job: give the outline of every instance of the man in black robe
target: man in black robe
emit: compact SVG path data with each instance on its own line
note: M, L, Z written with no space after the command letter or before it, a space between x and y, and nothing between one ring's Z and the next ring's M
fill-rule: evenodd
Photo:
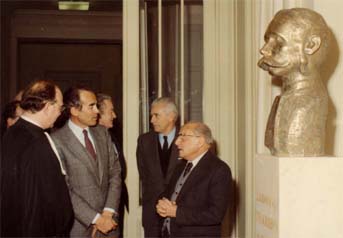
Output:
M71 228L74 216L67 186L64 177L65 173L55 147L49 135L44 130L50 128L60 114L63 104L63 99L62 94L59 88L51 82L42 80L31 83L23 93L23 97L20 105L24 112L15 125L8 129L3 138L2 146L1 171L1 237L68 237Z

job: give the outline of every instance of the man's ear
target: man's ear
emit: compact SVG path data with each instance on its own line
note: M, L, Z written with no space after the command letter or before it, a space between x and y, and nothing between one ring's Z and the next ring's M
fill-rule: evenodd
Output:
M49 107L53 106L48 102L47 101L41 111L45 113L46 114L50 114L49 109L48 111Z
M312 37L311 35L306 43L305 42L305 47L304 52L309 55L311 55L315 53L320 48L321 44L321 39L320 37L316 35L312 35Z
M70 110L70 114L74 116L77 116L79 112L79 110L75 107L71 107Z
M201 147L205 144L206 144L205 138L203 137L199 137L199 147Z

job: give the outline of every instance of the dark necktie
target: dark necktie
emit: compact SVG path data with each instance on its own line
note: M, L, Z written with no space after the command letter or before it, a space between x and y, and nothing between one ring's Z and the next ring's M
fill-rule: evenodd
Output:
M167 136L163 136L164 141L162 147L162 161L161 165L163 174L166 175L167 170L168 166L168 162L169 158L167 157L169 157L168 148L169 147L168 144L168 138Z
M91 141L90 140L88 136L88 134L87 130L84 129L83 131L85 143L85 146L88 152L89 152L95 161L96 158L96 154L93 146Z
M190 171L193 165L192 162L187 162L183 175L184 178Z
M163 136L164 142L162 148L163 153L167 153L168 149L168 137L167 136Z

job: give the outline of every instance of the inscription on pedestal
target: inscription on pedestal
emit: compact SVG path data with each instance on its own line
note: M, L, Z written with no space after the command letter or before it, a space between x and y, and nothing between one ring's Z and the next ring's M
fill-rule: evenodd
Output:
M259 155L256 161L255 220L256 225L255 238L343 238L343 191L340 181L343 181L343 158L333 157L318 157L304 158L274 157Z
M270 161L270 163L266 163L266 160L258 160L256 166L256 189L255 200L256 208L255 212L256 224L256 238L277 238L279 234L279 216L279 210L278 191L278 184L277 173L273 167L277 164L272 163L277 161Z
M259 191L256 195L256 224L257 222L256 238L274 238L273 233L274 235L277 231L277 223L276 216L275 218L277 212L276 209L276 204L274 199L266 194Z

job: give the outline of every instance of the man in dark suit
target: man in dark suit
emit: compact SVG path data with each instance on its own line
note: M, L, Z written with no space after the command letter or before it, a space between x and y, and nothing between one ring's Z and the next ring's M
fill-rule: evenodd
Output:
M213 141L210 129L205 124L198 122L191 122L186 124L182 127L175 143L178 147L180 156L185 160L183 164L180 163L176 168L171 179L170 183L155 207L160 216L165 218L161 227L162 237L221 237L221 224L227 209L232 183L231 172L229 166L209 151Z
M115 154L113 144L106 128L100 126L96 126L98 117L98 112L96 96L91 90L83 87L73 87L66 91L64 95L64 102L69 114L69 119L63 127L52 134L58 150L67 170L67 179L68 183L75 215L74 225L71 231L71 237L88 237L94 236L118 237L118 232L116 218L120 201L121 185L121 171L119 161Z
M99 111L99 119L98 124L103 126L108 129L113 143L115 152L119 160L121 167L121 176L122 182L121 186L122 186L120 202L119 209L118 214L119 212L119 219L120 237L123 237L123 228L124 220L125 206L128 212L129 211L128 190L125 182L127 171L126 163L121 145L115 136L115 133L111 130L113 127L113 122L117 117L116 113L115 113L113 104L111 96L101 93L97 93L97 100Z
M142 204L143 208L142 221L144 229L144 233L145 237L160 237L160 227L161 219L156 212L155 208L155 204L159 196L164 190L170 179L172 173L178 161L178 152L174 143L175 135L177 135L178 131L175 125L178 115L175 103L169 98L158 98L151 104L151 120L154 130L139 136L136 154L138 169L142 185Z
M6 130L7 129L11 126L15 124L15 123L19 118L23 111L20 107L20 101L15 101L17 100L7 103L4 107L4 109L2 115L1 128L2 136Z
M56 85L49 81L39 80L29 85L25 91L20 105L24 112L16 123L10 127L4 136L2 145L1 174L1 237L64 237L68 236L74 219L73 210L64 176L65 172L57 152L49 135L43 131L51 127L60 114L63 104L62 94L60 90Z

